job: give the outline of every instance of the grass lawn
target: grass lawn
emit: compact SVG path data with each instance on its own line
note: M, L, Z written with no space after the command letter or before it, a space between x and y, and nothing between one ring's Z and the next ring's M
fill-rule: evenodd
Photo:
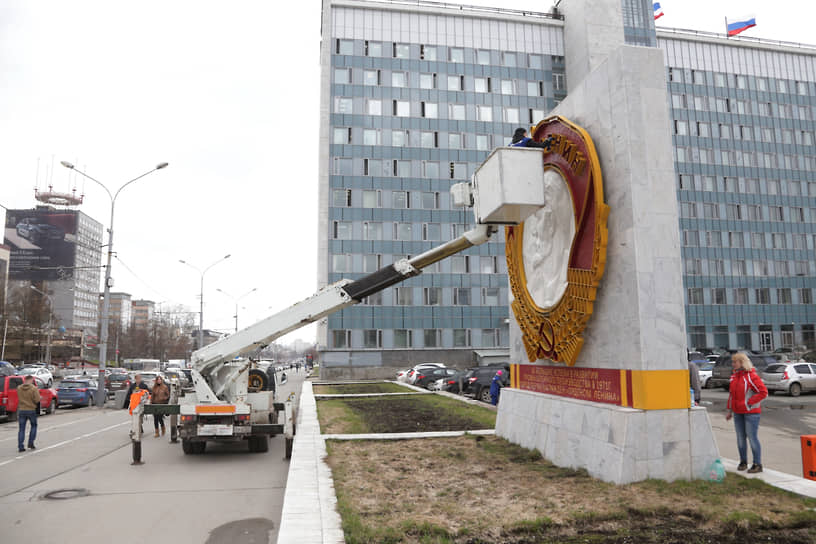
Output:
M401 393L416 392L413 389L392 383L381 382L377 383L342 384L326 385L313 385L313 390L315 395L326 394L359 394L382 393Z

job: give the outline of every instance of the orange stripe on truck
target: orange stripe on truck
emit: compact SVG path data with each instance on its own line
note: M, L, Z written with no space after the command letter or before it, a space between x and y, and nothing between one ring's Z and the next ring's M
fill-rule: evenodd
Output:
M236 410L235 405L197 405L195 408L195 412L198 414L216 413L221 414L234 414Z

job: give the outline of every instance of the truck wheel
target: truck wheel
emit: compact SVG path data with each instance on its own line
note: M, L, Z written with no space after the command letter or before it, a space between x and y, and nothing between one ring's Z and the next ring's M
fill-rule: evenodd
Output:
M248 388L253 389L260 391L267 390L269 383L268 377L266 373L259 369L252 369L249 371L248 382Z
M182 439L182 449L184 453L184 454L189 455L194 453L193 448L193 444L190 440L186 439Z
M194 442L192 443L193 447L193 453L198 454L202 454L205 452L206 448L206 442L202 441L200 442Z
M293 443L293 438L286 438L285 441L285 457L287 460L291 459L292 455Z
M268 451L269 445L269 440L267 435L259 435L255 436L251 436L248 440L249 450L252 453L263 453Z

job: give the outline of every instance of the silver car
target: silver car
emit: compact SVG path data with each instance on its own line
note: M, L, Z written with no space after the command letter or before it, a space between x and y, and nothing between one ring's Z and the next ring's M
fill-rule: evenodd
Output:
M804 362L796 363L779 363L769 365L761 375L769 393L776 391L783 391L794 397L798 396L803 392L816 390L816 364Z

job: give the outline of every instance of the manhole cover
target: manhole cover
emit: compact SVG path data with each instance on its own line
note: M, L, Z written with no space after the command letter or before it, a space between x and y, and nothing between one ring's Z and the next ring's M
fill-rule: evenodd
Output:
M41 496L41 499L63 500L77 498L86 496L90 494L90 490L79 488L77 489L64 489L48 492Z

